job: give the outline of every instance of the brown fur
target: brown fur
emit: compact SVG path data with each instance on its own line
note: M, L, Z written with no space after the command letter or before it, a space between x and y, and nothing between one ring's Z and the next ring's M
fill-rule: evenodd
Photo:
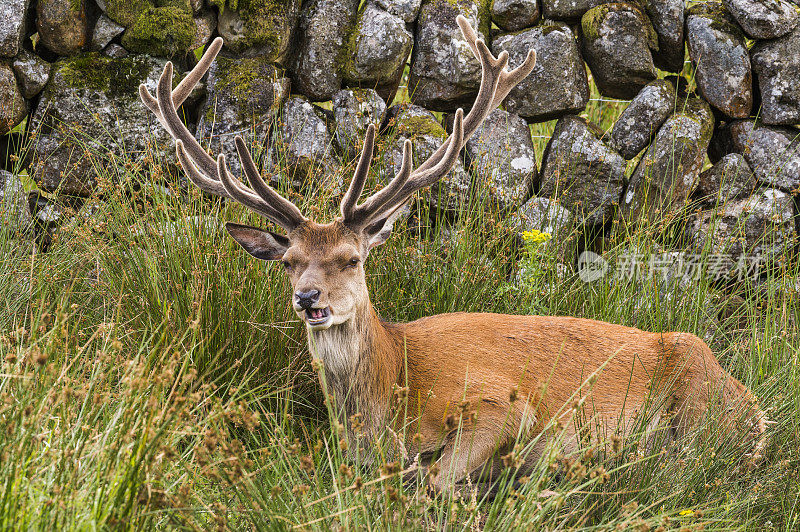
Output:
M754 424L752 431L759 440L755 454L761 454L764 417L751 393L738 381L726 373L703 341L689 333L651 333L624 326L570 317L525 316L457 313L427 317L413 322L390 324L379 319L369 302L362 267L351 276L329 266L337 262L326 255L358 242L358 238L336 222L328 225L309 224L300 234L291 234L290 254L304 252L313 284L298 270L291 273L293 285L322 289L322 305L329 305L336 316L337 298L343 287L358 298L352 314L343 323L320 330L308 330L311 353L325 364L325 378L339 405L343 419L361 413L368 436L378 436L392 419L393 389L408 387L408 404L394 425L397 432L405 428L405 447L412 453L440 453L440 467L451 474L440 476L440 487L471 474L513 444L519 433L530 439L558 419L565 428L565 447L577 445L575 404L584 397L578 418L589 419L592 433L600 427L605 436L630 433L638 415L648 408L652 417L666 421L677 435L686 434L702 421L713 399L722 402L721 432L730 433L743 412ZM463 432L458 444L454 435L460 420ZM359 252L368 253L362 241ZM519 400L510 400L513 389ZM419 444L411 437L419 432Z

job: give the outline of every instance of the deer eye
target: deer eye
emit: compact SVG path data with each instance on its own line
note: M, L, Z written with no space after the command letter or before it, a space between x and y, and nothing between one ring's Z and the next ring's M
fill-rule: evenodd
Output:
M350 268L355 268L358 264L360 260L356 257L352 257L347 263L345 267L345 269Z

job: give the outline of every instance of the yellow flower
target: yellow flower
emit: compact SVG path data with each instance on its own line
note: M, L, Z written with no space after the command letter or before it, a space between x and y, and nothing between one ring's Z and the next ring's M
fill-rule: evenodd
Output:
M541 232L537 230L533 230L529 231L525 231L521 234L524 241L536 244L545 242L551 238L550 234L545 232Z
M694 515L694 511L691 509L686 509L678 513L681 516L689 516Z

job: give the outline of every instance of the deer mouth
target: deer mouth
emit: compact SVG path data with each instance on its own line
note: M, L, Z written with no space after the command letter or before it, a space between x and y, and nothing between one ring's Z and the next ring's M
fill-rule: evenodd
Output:
M310 308L306 309L306 317L309 324L314 325L322 324L328 320L331 314L330 311L330 307L326 307L324 308Z

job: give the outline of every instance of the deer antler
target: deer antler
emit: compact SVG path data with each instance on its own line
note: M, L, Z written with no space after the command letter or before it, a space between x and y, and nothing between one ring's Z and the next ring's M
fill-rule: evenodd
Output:
M508 53L504 51L495 58L463 16L458 16L457 22L465 39L482 66L481 85L474 105L465 117L461 108L456 112L453 132L431 156L416 169L412 167L411 141L406 140L403 146L403 156L400 170L388 185L371 196L360 205L357 204L366 180L374 147L375 126L369 127L354 177L341 205L342 221L357 232L396 212L414 192L434 183L452 169L464 144L490 112L499 105L513 87L528 75L535 65L536 55L532 49L521 66L507 72ZM172 90L172 62L166 64L157 88L157 97L153 97L144 85L140 85L140 97L166 130L176 139L177 157L192 182L206 192L235 200L279 225L289 232L307 220L296 206L273 190L262 178L242 138L237 135L235 143L250 188L228 171L224 155L215 160L204 150L178 117L177 110L207 71L223 44L222 38L216 38L193 70Z
M156 98L151 95L143 83L139 88L140 97L171 136L176 139L177 156L189 179L203 191L235 200L277 224L289 232L307 220L296 206L273 190L262 178L241 136L235 136L236 148L242 163L243 170L253 188L246 186L229 171L222 155L215 161L204 149L180 120L177 110L209 68L222 46L223 40L218 37L211 44L193 70L172 90L173 67L171 62L167 62L158 84Z
M403 147L403 156L400 170L389 184L358 205L357 200L362 192L372 153L375 133L373 125L368 128L366 139L355 175L341 205L343 223L357 232L392 213L418 190L434 183L450 171L455 164L461 149L469 138L492 110L499 106L510 90L530 73L535 66L536 54L534 50L530 50L524 62L514 70L507 71L508 53L504 50L497 58L493 56L483 40L478 37L466 18L459 15L456 20L467 43L481 63L482 77L479 92L469 113L464 117L462 108L457 110L452 133L438 149L416 169L412 171L411 152L411 142L406 140Z

